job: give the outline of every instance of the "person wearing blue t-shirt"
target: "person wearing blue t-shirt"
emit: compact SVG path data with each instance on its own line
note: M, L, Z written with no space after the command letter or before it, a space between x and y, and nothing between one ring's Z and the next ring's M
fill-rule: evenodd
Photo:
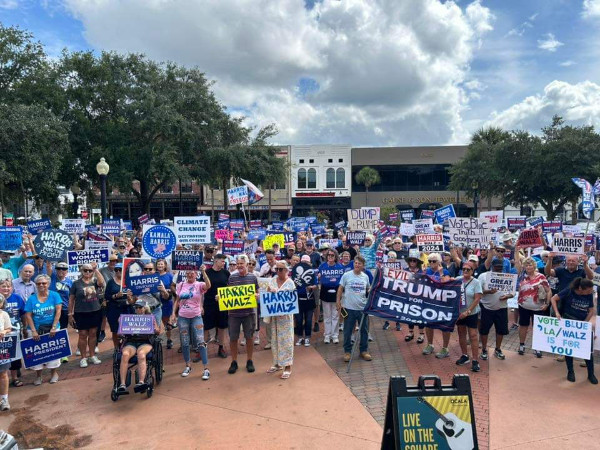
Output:
M68 308L70 291L73 281L67 277L68 271L68 265L64 262L60 262L56 264L55 269L50 271L51 275L51 279L50 290L59 294L62 300L62 304L60 322L61 329L66 329L68 326Z
M318 269L320 298L323 306L324 336L324 343L328 345L331 341L335 344L339 343L338 328L339 315L336 308L336 299L337 291L341 278L345 271L343 266L338 261L338 256L337 251L333 249L329 249L326 253L327 262L321 264Z
M25 300L19 295L14 292L12 284L10 280L6 279L0 281L0 295L4 296L6 300L4 307L9 316L11 321L11 325L19 330L22 328L22 323L24 312ZM10 368L11 374L11 382L14 387L19 387L23 385L23 381L19 380L18 373L22 366L22 362L20 358L11 362Z
M428 262L429 266L424 273L439 282L444 282L450 279L449 271L443 267L441 255L437 253L430 253L428 256ZM434 352L433 338L434 332L433 328L426 328L425 332L427 340L427 344L424 348L422 352L423 355L429 355ZM436 357L440 359L449 356L448 347L451 334L452 333L443 331L442 333L443 341L443 346L440 352L436 353Z

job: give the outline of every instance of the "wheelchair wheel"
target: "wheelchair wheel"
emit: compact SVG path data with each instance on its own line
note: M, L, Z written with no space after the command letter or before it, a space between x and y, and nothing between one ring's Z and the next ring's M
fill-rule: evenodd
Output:
M114 389L112 390L111 391L111 399L113 402L117 402L119 398L119 397L115 391Z
M113 376L114 384L115 388L119 386L121 383L120 376L120 372L119 365L117 364L113 364Z
M153 394L153 387L149 387L146 392L147 396L147 398L151 398Z
M161 383L163 376L163 353L162 346L159 342L155 350L154 367L155 377L157 385Z

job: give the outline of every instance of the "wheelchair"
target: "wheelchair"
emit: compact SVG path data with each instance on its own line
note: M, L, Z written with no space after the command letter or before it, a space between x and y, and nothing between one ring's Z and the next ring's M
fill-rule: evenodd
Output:
M144 381L145 385L142 389L134 388L134 392L143 394L145 390L148 399L152 396L155 385L159 385L163 377L163 353L161 337L154 337L151 343L152 349L146 356L147 369ZM120 376L120 366L122 354L122 349L125 342L123 339L120 348L113 353L113 387L111 391L111 400L116 402L121 395L128 395L130 392L118 392L118 387L122 384ZM137 369L137 355L134 355L129 361L126 379L124 384L128 387L131 385L133 374L136 385L139 381L139 373Z

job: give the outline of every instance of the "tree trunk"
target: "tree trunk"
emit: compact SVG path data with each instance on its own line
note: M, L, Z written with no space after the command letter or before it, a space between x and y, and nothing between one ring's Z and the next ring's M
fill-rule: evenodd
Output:
M365 185L365 196L366 202L365 206L368 206L369 202L368 204L368 191L369 189L367 185Z
M215 208L214 193L214 189L215 188L211 187L211 221L214 222L215 220Z
M140 180L139 183L140 188L139 195L139 203L140 207L141 215L145 214L149 214L150 199L149 196L149 188L148 184L146 180Z
M227 215L228 211L229 213L227 191L227 186L226 181L223 181L222 183L223 195L223 199L224 211Z
M268 219L270 223L272 220L272 185L269 185L269 208Z

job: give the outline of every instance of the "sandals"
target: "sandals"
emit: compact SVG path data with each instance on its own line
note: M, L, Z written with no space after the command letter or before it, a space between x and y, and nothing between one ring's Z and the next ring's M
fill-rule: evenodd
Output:
M424 341L424 334L420 334L416 342L419 344L423 343Z
M17 379L16 379L12 381L12 386L16 387L20 387L23 386L23 382L21 380Z
M414 335L413 333L409 333L409 334L405 336L404 340L406 341L404 342L409 342L414 339Z
M266 373L269 374L271 374L281 370L283 370L283 368L278 366L273 366L269 368Z
M288 379L291 375L291 371L289 371L285 370L280 377L282 379Z

